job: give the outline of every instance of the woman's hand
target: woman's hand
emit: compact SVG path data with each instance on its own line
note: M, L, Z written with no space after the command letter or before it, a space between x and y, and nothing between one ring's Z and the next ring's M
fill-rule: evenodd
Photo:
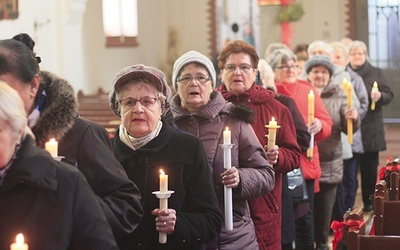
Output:
M164 210L157 209L153 209L155 210L151 211L152 215L156 216L155 221L156 226L156 230L160 232L164 232L168 234L172 233L175 229L176 219L176 211L173 209L162 209Z
M382 95L380 91L379 90L377 91L371 91L370 98L371 96L372 101L377 102L380 100Z
M309 130L310 134L315 134L319 133L322 129L322 125L321 121L317 118L314 118L314 119L311 124L310 123Z
M345 112L345 117L346 119L350 119L354 121L357 120L358 116L358 114L357 110L353 107L354 108L347 109Z
M231 167L231 168L227 170L220 175L222 180L222 183L228 187L231 188L235 188L239 185L240 181L240 177L239 172L236 167Z
M265 152L266 150L267 161L272 165L277 164L279 155L279 146L275 145L271 148L269 150L267 146L264 147Z

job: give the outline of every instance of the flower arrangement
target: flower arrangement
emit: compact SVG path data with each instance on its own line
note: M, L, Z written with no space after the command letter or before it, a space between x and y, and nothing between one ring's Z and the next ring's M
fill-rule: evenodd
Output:
M282 6L277 16L277 21L282 23L283 22L292 22L299 21L302 17L304 14L304 12L303 7L301 3L294 3L284 6Z

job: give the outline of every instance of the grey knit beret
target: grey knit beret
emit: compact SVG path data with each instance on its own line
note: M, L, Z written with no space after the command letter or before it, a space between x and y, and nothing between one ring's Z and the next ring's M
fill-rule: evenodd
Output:
M173 86L176 91L177 87L177 83L176 85L178 75L183 67L188 64L194 62L199 63L205 66L212 79L213 88L214 86L215 88L216 78L216 72L213 64L209 58L198 52L193 50L188 52L187 52L178 58L174 63L173 67L172 80Z
M164 73L158 69L140 64L129 66L119 71L114 79L112 83L112 89L109 95L110 106L112 110L116 115L120 117L118 110L118 103L116 97L116 93L127 83L137 78L143 78L147 79L155 86L157 90L164 94L166 98L164 107L168 107L172 97L172 93L166 81Z
M320 55L316 55L306 61L304 68L307 74L309 74L309 73L313 67L319 66L323 66L327 68L330 74L331 77L334 71L334 66L331 61L327 56Z

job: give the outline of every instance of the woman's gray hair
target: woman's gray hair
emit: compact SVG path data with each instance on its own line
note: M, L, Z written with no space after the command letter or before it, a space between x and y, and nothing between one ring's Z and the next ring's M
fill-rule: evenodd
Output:
M357 40L355 40L351 42L349 46L349 54L351 54L351 52L353 49L360 48L362 49L366 57L366 60L369 61L368 49L366 45L363 41Z
M270 57L269 64L270 65L272 69L274 69L279 65L284 64L291 60L292 60L295 62L297 62L297 58L296 56L291 50L287 49L277 49L279 50L275 50Z
M333 47L328 43L324 41L320 40L316 40L309 44L307 51L309 57L312 57L313 55L312 53L314 49L319 47L320 48L324 50L328 57L334 56L333 55Z
M18 139L18 135L24 130L27 125L27 115L24 106L23 102L17 91L10 87L7 83L0 81L0 120L2 120L9 123L12 129L14 139Z
M335 51L335 49L340 49L342 51L345 58L348 59L349 55L349 50L348 46L347 46L341 42L338 41L332 42L331 45Z

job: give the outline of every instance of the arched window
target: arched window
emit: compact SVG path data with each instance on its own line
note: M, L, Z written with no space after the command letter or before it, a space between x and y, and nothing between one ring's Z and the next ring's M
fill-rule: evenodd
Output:
M138 34L138 23L137 0L102 0L103 14L103 22L104 32L106 39L106 46L109 47L132 46L137 46L138 44L136 38Z
M369 54L371 63L376 66L383 69L398 69L400 66L399 57L400 59L399 50L400 45L399 36L399 27L400 20L399 15L400 5L399 0L368 0L368 26L369 32L368 36L369 40Z

